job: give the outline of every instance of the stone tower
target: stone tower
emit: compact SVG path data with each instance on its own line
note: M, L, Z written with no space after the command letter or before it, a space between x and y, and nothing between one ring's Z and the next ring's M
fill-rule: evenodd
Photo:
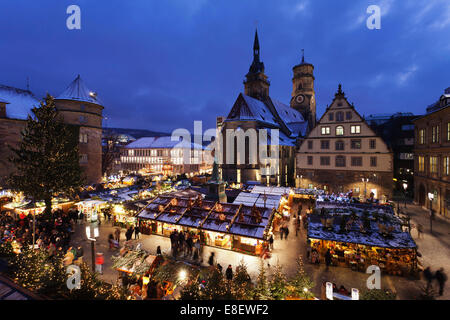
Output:
M76 79L70 84L62 94L55 98L55 106L65 122L79 127L79 137L80 165L84 170L87 184L97 183L101 181L102 175L102 112L104 108L98 98L97 93L88 89L78 74Z
M301 113L306 121L308 121L309 131L316 125L316 106L314 86L314 81L315 79L313 73L314 67L312 64L305 62L303 53L301 63L293 67L293 79L292 77L293 86L292 97L290 103L291 107L295 109Z
M269 90L270 82L266 79L268 78L264 73L264 63L260 61L260 50L258 36L256 29L255 34L253 50L253 61L246 76L246 80L244 82L245 94L256 99L261 100L265 100L269 95Z

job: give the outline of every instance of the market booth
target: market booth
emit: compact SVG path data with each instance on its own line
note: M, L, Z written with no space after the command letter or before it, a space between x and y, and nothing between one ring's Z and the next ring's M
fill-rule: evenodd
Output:
M315 212L307 217L307 235L311 249L311 262L323 261L325 253L329 248L332 255L332 265L349 267L353 270L364 271L371 265L378 265L383 272L394 275L416 275L418 270L417 261L417 247L409 232L402 232L401 221L391 213L392 208L388 206L372 206L357 204L358 205L335 206L331 203L318 203Z
M262 254L263 249L267 247L268 236L270 232L275 209L271 208L261 208L254 206L250 207L243 205L207 201L199 197L195 199L167 196L160 196L155 199L143 210L138 215L142 233L169 236L175 230L187 232L199 240L202 244L257 255Z
M101 218L105 218L102 215L101 210L107 206L108 206L108 202L103 200L99 200L90 199L82 201L81 201L77 203L76 204L78 211L83 213L86 217L87 221L92 222L94 222L98 220L98 218L99 214Z

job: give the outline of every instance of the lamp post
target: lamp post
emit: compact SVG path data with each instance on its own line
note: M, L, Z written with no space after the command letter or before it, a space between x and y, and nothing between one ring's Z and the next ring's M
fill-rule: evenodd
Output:
M406 182L404 183L403 184L404 192L405 204L405 208L407 208L406 201L406 191L408 186Z
M95 273L95 243L96 239L99 235L99 231L97 226L94 227L94 231L92 239L91 236L91 228L92 227L88 226L86 228L86 233L87 239L91 241L91 246L92 264L92 269Z
M432 235L432 223L433 215L432 202L434 198L434 194L432 193L428 193L428 197L430 202L430 232Z

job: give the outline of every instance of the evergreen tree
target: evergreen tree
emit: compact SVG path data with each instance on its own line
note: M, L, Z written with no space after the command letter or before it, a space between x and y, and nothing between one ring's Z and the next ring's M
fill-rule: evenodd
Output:
M9 181L14 191L22 191L26 195L32 197L35 201L44 200L46 205L45 214L51 214L51 199L54 194L63 193L69 194L83 184L81 169L79 164L78 141L78 127L70 126L62 122L55 107L53 97L47 94L45 101L40 103L40 107L31 109L34 117L28 115L27 124L22 134L22 140L18 148L12 148L13 154L10 160L15 166L16 170L10 177Z
M269 285L271 297L276 300L283 300L287 294L288 292L287 286L288 284L286 277L283 273L282 270L282 266L281 266L278 261L276 266Z
M201 298L201 293L197 279L193 280L188 282L189 283L185 286L184 286L180 294L180 299L183 300L200 300Z
M204 292L203 298L207 300L233 299L231 292L228 287L224 280L223 275L215 266L211 271L206 281L206 285L203 292Z
M297 259L297 270L296 274L293 279L289 282L291 290L292 290L291 295L300 298L309 299L315 297L311 290L315 285L314 283L306 273L304 269L303 261L301 255Z
M237 268L232 281L232 290L233 294L237 300L247 300L251 298L251 291L253 286L250 275L248 274L247 267L243 260L241 260Z
M261 259L260 270L259 268L259 273L254 291L254 298L257 300L266 300L270 299L270 294L269 285L266 272L264 265L264 261L262 260Z

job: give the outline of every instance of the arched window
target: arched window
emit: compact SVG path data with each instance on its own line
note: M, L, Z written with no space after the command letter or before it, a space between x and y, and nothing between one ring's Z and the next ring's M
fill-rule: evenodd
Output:
M344 135L344 130L343 126L337 126L336 129L336 135Z

